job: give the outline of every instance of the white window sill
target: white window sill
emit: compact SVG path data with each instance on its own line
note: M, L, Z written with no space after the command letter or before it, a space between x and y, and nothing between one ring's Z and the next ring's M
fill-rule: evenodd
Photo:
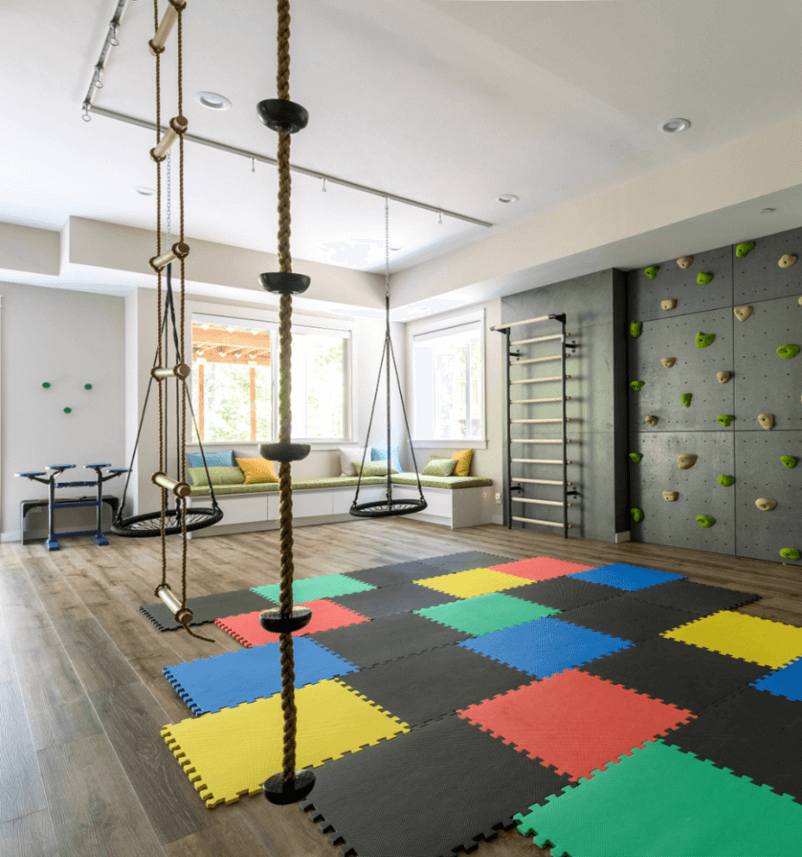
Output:
M328 440L320 441L297 439L293 438L291 443L307 443L312 447L312 451L319 451L336 450L342 447L349 446L358 447L358 442L352 441L346 441ZM220 441L218 442L204 442L203 445L204 450L211 450L225 448L243 449L256 448L263 443L275 443L278 441ZM197 443L187 443L187 450L193 452L200 452L200 445Z
M425 449L462 448L485 449L489 446L487 439L448 439L426 440L415 439L412 443L415 449Z

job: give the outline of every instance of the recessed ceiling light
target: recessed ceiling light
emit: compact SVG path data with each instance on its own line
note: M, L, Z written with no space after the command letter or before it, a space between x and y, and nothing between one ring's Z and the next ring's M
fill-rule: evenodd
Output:
M205 91L195 93L194 98L201 106L214 110L227 110L231 108L231 101L225 97L216 93Z
M767 207L760 210L759 213L764 214L772 213L776 210L775 209L770 207Z
M152 188L147 187L141 186L143 187L136 187L135 190L137 194L148 197L152 196L157 192Z
M688 129L692 123L688 120L683 118L673 118L662 122L658 125L658 129L663 133L670 134L681 132Z
M502 194L497 197L497 202L506 204L513 203L519 201L519 196L509 193L505 193L507 194Z

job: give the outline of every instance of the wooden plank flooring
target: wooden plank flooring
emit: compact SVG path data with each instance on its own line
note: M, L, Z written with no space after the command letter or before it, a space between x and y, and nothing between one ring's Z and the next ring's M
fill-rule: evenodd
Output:
M236 642L214 626L203 626L217 644L202 643L181 632L158 633L137 610L140 604L154 602L153 590L160 578L159 540L115 540L101 549L87 539L67 539L59 553L48 553L42 545L0 544L0 854L4 857L302 857L334 857L339 853L297 808L275 808L260 798L243 799L238 805L208 811L158 735L162 725L190 715L162 674L162 667L239 648ZM485 526L454 531L408 519L306 527L295 530L295 577L301 579L475 548L516 558L547 555L594 565L621 561L686 574L692 580L761 594L764 598L741 611L802 627L802 574L794 567L673 548L628 543L619 545ZM189 545L191 596L279 582L278 534L274 531L193 540ZM478 848L477 857L541 857L546 854L513 830ZM178 544L170 547L172 581L179 581Z

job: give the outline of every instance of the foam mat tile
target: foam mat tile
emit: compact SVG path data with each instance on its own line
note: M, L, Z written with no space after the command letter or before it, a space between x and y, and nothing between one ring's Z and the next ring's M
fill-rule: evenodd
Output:
M539 761L576 781L580 777L591 777L593 772L618 761L622 754L673 729L693 716L690 712L579 671L568 670L471 706L459 715Z
M473 850L479 841L494 838L498 829L511 827L516 808L543 798L564 785L567 780L453 715L414 730L369 750L328 763L316 772L317 780L311 796L302 806L343 854L371 857L398 855L405 857L452 857L457 850Z
M213 622L218 618L265 608L264 599L250 589L245 589L187 599L187 606L193 610L192 626ZM167 607L161 602L143 606L138 609L161 631L177 630L183 626L176 622Z
M625 590L577 579L572 576L562 576L543 581L530 583L525 586L516 588L514 592L514 597L562 610L567 610L616 596L625 594Z
M193 712L198 715L268 697L281 691L281 680L279 643L268 643L261 646L240 650L163 668L164 675ZM295 684L299 687L352 672L355 666L307 637L299 637L294 640Z
M467 599L463 599L447 604L416 610L417 614L444 625L471 635L477 636L543 618L561 612L556 609L519 599L504 593L490 593Z
M679 580L637 591L636 597L654 604L681 610L698 616L707 615L724 610L731 610L760 599L759 595L696 583L689 580Z
M269 777L281 771L283 756L283 717L280 695L164 726L162 736L208 807L213 808L222 803L231 804L243 796L261 794L262 783ZM297 768L318 767L328 760L341 758L346 753L358 754L368 745L373 746L408 730L408 726L337 681L327 680L296 690L297 722Z
M312 612L312 617L308 625L293 633L293 637L310 635L319 632L369 621L369 617L363 616L329 600L319 599L304 603ZM259 646L269 642L278 642L280 635L266 631L260 624L259 616L264 609L268 609L270 605L265 605L262 610L218 619L214 623L246 647Z
M568 574L573 574L583 571L590 570L596 567L569 561L546 557L537 557L491 566L493 569L504 573L518 575L533 581L545 580Z
M392 586L431 576L441 575L443 571L422 561L403 562L349 572L344 575L377 587Z
M513 558L477 551L468 551L443 556L428 558L422 561L427 565L436 567L449 572L458 572L482 567L486 568L494 565L511 562Z
M802 659L798 659L768 676L757 681L754 686L760 690L774 694L783 696L790 700L802 702Z
M293 584L293 601L298 604L319 599L371 590L375 587L342 574L331 574L308 579L295 580ZM252 588L252 592L278 604L280 599L280 583Z
M508 590L528 585L528 581L518 576L505 574L488 568L475 568L469 570L454 572L437 577L418 580L416 584L459 598L468 598L493 592Z
M415 610L424 607L452 602L456 599L452 596L409 582L398 585L384 587L365 592L332 597L333 602L362 615L377 618L397 613Z
M802 814L802 805L713 766L712 764L658 741L647 744L599 774L517 817L519 831L526 836L534 835L534 842L542 848L550 844L552 857L614 857L618 855L645 857L749 857L772 854L789 856L798 853Z
M577 573L572 576L578 579L601 584L628 591L637 591L661 584L684 579L686 576L622 563L617 563Z
M547 617L529 623L498 631L460 643L460 645L512 667L542 678L577 666L631 645L631 642L561 621L555 617Z
M802 655L802 629L750 615L727 611L722 611L664 633L665 637L777 669Z

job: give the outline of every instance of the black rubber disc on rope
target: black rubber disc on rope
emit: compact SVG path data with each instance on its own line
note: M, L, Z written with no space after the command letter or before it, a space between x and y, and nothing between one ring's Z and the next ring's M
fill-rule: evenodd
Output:
M291 272L267 272L259 275L260 283L263 289L271 293L291 296L301 294L307 291L311 283L311 278L308 276Z
M371 518L382 518L405 515L423 511L429 505L425 499L405 499L403 500L385 500L362 503L354 503L348 511L353 517Z
M161 512L151 512L114 521L111 528L112 533L119 536L135 538L158 537L161 533ZM223 519L223 511L219 508L198 508L194 507L186 511L186 531L191 532L203 529L218 523ZM174 535L182 533L182 526L180 517L175 509L169 509L166 514L165 529L165 535Z
M312 615L312 610L306 607L294 605L290 614L282 614L280 607L272 608L261 612L259 618L262 628L273 633L291 633L306 627L310 622Z
M283 443L273 443L271 444L259 444L259 451L261 457L271 461L278 461L284 463L303 460L308 456L311 450L311 445L307 444Z
M307 127L309 116L308 111L301 105L288 99L266 99L259 102L257 106L257 112L262 122L272 130L277 131L285 130L294 133Z
M315 783L315 775L313 769L295 770L295 779L285 783L282 772L272 776L263 783L262 789L264 795L269 802L276 805L287 805L299 802L307 797L313 790Z

